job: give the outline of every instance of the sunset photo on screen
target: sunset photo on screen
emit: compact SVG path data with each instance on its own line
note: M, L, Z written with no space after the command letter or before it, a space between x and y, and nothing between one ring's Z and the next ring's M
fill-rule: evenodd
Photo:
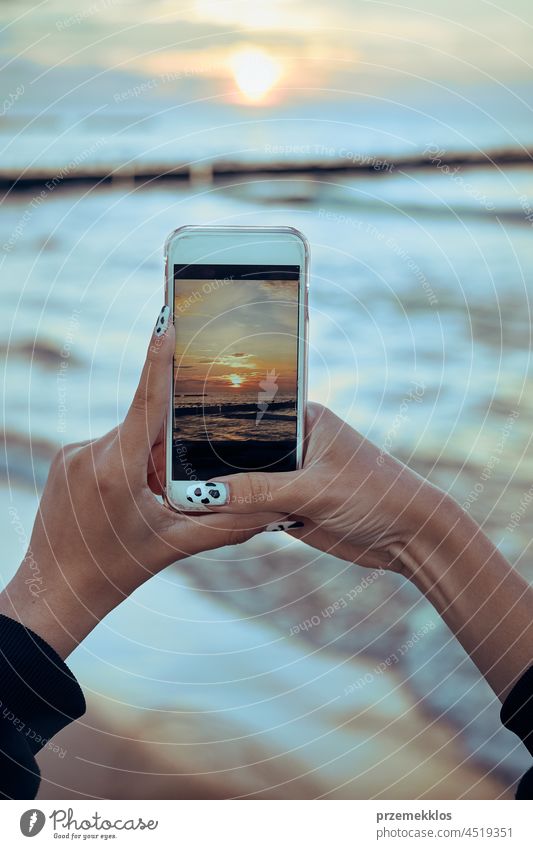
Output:
M298 267L288 267L274 279L275 270L260 266L210 267L218 275L205 280L203 266L191 266L181 273L200 277L180 277L176 270L174 308L176 327L176 347L174 365L174 453L173 471L175 479L210 477L251 469L294 470L297 435L298 314Z

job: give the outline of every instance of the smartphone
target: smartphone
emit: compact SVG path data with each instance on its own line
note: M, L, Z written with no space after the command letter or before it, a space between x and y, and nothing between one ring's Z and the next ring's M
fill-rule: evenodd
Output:
M207 509L195 496L195 481L213 483L221 476L250 471L292 471L302 465L306 397L309 251L305 237L292 227L183 226L170 234L165 244L166 298L175 324L176 340L166 433L165 501L173 510L198 512Z

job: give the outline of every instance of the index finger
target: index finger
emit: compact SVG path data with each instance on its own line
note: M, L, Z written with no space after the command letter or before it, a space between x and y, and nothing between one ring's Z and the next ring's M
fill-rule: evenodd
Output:
M174 328L170 321L170 307L166 305L161 309L152 335L138 386L119 433L121 448L130 460L146 464L152 446L156 441L163 425L168 408L172 361L174 350Z

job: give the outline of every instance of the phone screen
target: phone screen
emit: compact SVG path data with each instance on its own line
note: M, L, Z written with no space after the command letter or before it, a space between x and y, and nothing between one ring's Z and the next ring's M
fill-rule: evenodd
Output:
M176 345L174 361L173 467L173 480L201 480L251 470L288 471L296 469L300 265L218 265L190 264L174 266L174 318L176 330Z

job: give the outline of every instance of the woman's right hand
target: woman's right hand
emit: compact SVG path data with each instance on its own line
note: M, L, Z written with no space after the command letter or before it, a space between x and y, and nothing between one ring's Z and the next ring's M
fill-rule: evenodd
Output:
M160 503L153 494L161 492L158 459L162 457L162 429L168 405L175 335L173 325L163 332L165 316L168 322L168 308L163 308L150 341L140 382L125 420L106 435L93 441L64 446L53 463L39 507L28 550L22 564L0 597L0 612L21 622L42 636L64 659L104 616L153 575L172 563L191 555L248 540L277 518L277 513L261 511L251 515L224 515L175 513Z
M303 469L293 472L268 474L251 472L220 479L227 486L228 498L224 506L211 505L216 512L253 513L268 504L268 509L284 515L286 519L278 527L319 549L364 566L402 569L398 555L426 521L433 508L448 497L391 456L385 453L325 407L312 403L307 408L305 454Z

